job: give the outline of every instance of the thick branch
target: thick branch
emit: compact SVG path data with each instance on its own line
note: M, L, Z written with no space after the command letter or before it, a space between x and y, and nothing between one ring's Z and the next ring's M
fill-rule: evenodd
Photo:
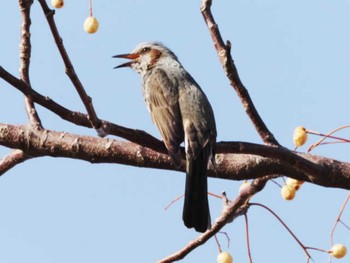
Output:
M107 138L104 139L90 136L82 136L63 132L51 131L43 129L39 130L33 129L26 125L16 126L12 125L0 124L0 145L10 148L21 149L28 155L36 157L46 156L70 158L84 160L93 163L118 163L128 165L175 170L168 155L160 153L134 143L115 140Z
M172 170L184 171L184 167L177 169L174 167L168 155L133 143L115 140L107 138L105 139L88 136L83 136L60 132L44 130L36 130L26 126L17 126L4 124L0 124L0 144L7 147L20 149L30 156L41 156L64 157L84 160L94 163L116 163L144 167ZM321 171L311 169L298 161L300 157L293 157L293 152L290 152L290 159L286 153L279 158L282 149L274 147L240 142L240 143L229 142L229 145L238 145L232 148L233 153L229 153L225 143L219 143L217 149L219 153L216 157L217 163L217 176L213 171L209 171L209 176L217 178L236 180L259 178L259 180L265 176L270 175L285 175L317 184L323 186L350 189L350 163L341 162L323 157L306 154L302 156L308 161L311 161L313 166L318 166ZM262 156L247 154L251 152L254 152ZM263 157L264 155L269 156L274 156L273 158ZM254 184L263 184L258 182L254 182ZM234 154L239 151L242 154Z
M252 154L270 158L278 160L284 162L286 162L298 169L303 171L310 176L309 180L313 182L313 175L317 175L320 176L325 174L328 172L318 165L309 161L308 160L297 155L290 151L289 149L282 147L265 146L252 143L240 142L223 142L219 144L219 148L222 153L239 153Z

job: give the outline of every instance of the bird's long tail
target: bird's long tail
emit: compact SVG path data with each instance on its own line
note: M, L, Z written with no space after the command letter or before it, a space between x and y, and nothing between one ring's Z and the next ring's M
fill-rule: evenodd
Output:
M186 180L185 193L183 213L183 220L186 227L191 228L195 228L196 231L200 232L204 232L210 228L210 214L208 201L207 184L207 174L208 161L211 155L211 148L209 144L204 147L196 158L187 159L186 170Z

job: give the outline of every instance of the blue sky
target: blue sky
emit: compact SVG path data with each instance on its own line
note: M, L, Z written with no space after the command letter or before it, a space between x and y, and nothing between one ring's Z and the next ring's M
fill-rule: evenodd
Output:
M184 190L184 177L182 173L109 164L93 164L75 160L48 157L28 161L16 167L1 177L0 184L0 262L10 263L25 262L45 263L72 262L154 262L178 250L198 234L184 227L181 220L182 200L164 212L164 207ZM349 123L349 117L350 52L349 15L350 1L278 1L239 0L235 1L213 1L213 13L224 38L232 41L232 53L240 75L263 119L282 145L292 149L292 131L299 125L325 133L335 128ZM131 51L138 42L160 41L169 46L206 93L214 109L218 132L218 141L236 141L261 142L222 70L200 11L200 1L152 1L138 0L116 1L93 1L93 12L101 24L99 30L94 36L83 32L83 22L89 13L87 1L66 1L64 8L56 11L55 18L65 45L81 81L91 97L99 117L127 127L142 129L159 138L159 132L152 123L142 98L140 76L128 69L112 70L122 61L110 58L114 55ZM252 199L270 207L284 220L305 245L328 249L330 231L348 192L305 184L292 202L286 202L280 196L280 189L270 182L264 191ZM85 112L81 102L64 72L64 68L39 4L35 0L32 9L32 38L31 83L36 90L73 110ZM267 211L254 207L248 212L253 262L306 262L305 255L292 238ZM1 35L0 64L14 75L18 75L19 61L18 55L20 16L17 1L4 0L0 11ZM21 93L0 80L0 122L20 124L27 122ZM230 236L231 244L227 249L225 236L219 235L222 247L233 255L235 262L248 262L243 218L239 218L223 229ZM87 135L95 135L94 131L71 125L38 105L39 112L45 128ZM214 240L210 240L185 258L182 262L215 262L218 250ZM348 161L348 145L331 145L318 147L312 153ZM241 182L209 179L209 191L218 194L224 189L231 198L235 196ZM334 241L350 246L350 234L344 227L338 226ZM221 200L209 198L213 219L220 213ZM326 262L328 255L317 252L311 252L315 262ZM344 213L344 221L350 224L350 207ZM350 138L349 129L338 135ZM0 154L5 155L10 150L0 147ZM309 144L315 142L318 138L310 136ZM332 262L348 262L349 257Z

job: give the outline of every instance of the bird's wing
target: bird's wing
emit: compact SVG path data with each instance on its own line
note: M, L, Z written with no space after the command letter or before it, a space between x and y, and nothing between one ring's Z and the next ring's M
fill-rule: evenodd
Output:
M160 132L166 147L173 159L176 165L181 165L181 155L179 150L179 146L182 142L184 138L184 135L180 110L178 102L178 89L177 84L172 82L164 71L160 69L154 69L152 73L147 79L147 83L145 83L145 98L153 120Z
M208 99L199 86L191 76L187 73L186 79L189 81L184 82L183 86L184 88L180 90L179 102L182 118L185 134L185 143L186 151L191 157L196 158L205 147L209 144L214 151L216 139L216 128L214 114Z

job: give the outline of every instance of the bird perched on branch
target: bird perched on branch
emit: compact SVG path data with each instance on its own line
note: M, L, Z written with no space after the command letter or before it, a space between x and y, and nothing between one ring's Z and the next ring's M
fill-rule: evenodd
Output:
M114 68L130 67L142 76L143 95L152 118L160 133L170 156L175 166L180 167L182 163L180 145L184 140L186 157L186 180L183 215L184 224L189 228L193 228L197 231L204 232L211 227L207 188L207 172L209 161L215 166L214 160L216 139L216 126L212 108L206 96L193 78L183 67L174 53L162 44L155 42L151 43L141 43L129 54L116 55L115 58L125 58L131 60Z

